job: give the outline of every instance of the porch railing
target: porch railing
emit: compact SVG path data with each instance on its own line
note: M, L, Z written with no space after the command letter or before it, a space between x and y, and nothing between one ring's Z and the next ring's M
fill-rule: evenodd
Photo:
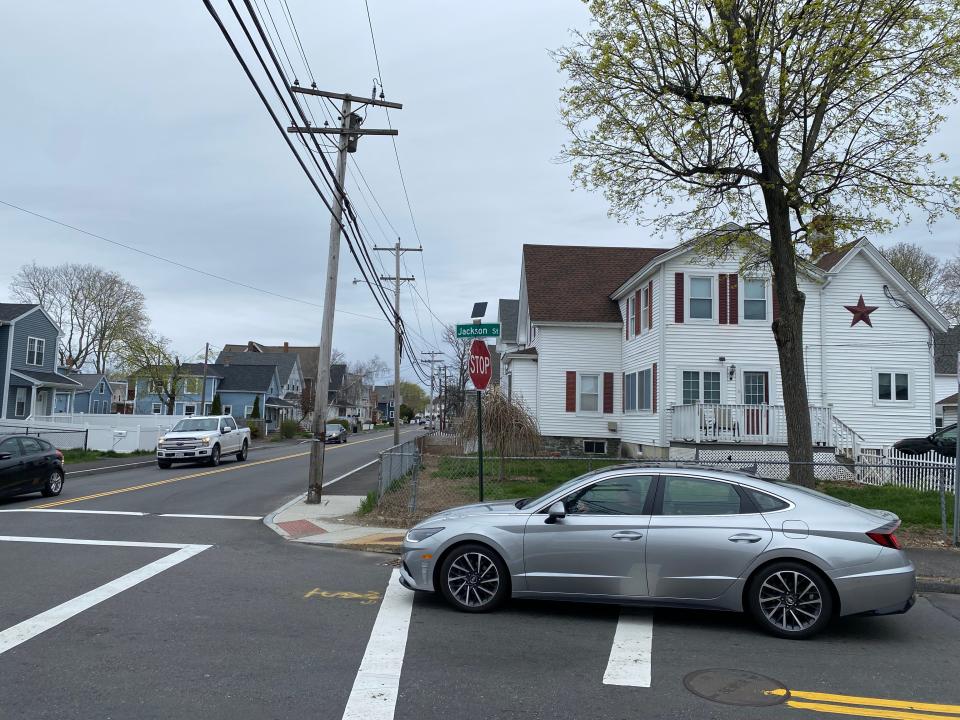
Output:
M785 408L779 405L717 404L697 403L671 407L673 441L701 443L708 442L765 444L787 444L787 430ZM851 456L855 456L854 444L859 437L854 431L834 417L830 407L810 406L812 438L814 446L832 446L845 451L850 447Z

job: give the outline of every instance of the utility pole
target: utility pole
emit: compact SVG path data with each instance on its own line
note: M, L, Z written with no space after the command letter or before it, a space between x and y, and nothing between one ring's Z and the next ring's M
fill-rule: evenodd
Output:
M356 151L359 135L398 135L397 130L373 129L361 129L362 118L353 111L355 102L357 108L368 105L402 109L402 105L373 97L367 98L325 91L295 85L289 88L292 92L342 100L340 128L304 126L290 126L287 132L305 135L329 134L338 136L338 152L334 193L329 235L329 243L317 377L314 389L314 411L309 468L307 504L317 504L321 501L325 448L325 427L327 415L333 328L337 286L342 216L346 198L345 181L347 154Z
M394 445L400 445L399 416L401 400L400 395L400 368L402 343L400 312L400 290L402 282L412 282L416 279L412 276L403 278L400 274L401 258L404 252L422 252L422 248L402 248L399 237L393 248L374 246L374 251L393 252L395 256L395 276L380 276L381 281L393 281L395 285L394 318L395 339L394 362ZM411 358L411 362L418 362L418 358Z
M430 356L429 360L423 359L420 361L431 366L430 371L430 405L431 411L430 426L433 430L435 426L434 417L435 413L434 392L434 364L441 362L435 358L438 355L442 355L442 353L438 351L421 351L421 354Z
M206 415L205 403L206 399L206 385L208 369L209 345L209 341L205 345L205 349L203 369L203 373L201 395L201 406L199 415Z
M447 365L442 363L441 368L443 379L441 389L441 395L442 399L441 406L440 428L441 434L446 429L446 413L448 401Z

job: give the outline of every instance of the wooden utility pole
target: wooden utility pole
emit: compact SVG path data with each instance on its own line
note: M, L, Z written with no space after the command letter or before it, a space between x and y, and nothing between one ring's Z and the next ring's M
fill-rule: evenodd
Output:
M430 364L430 396L429 400L430 410L430 427L434 430L435 424L434 420L435 410L434 381L434 364L441 362L435 357L443 354L438 351L421 351L421 354L430 356L430 360L424 359L420 360L425 364Z
M337 135L339 139L335 188L330 226L328 256L317 376L314 391L314 411L308 481L307 504L317 504L321 501L325 448L325 428L328 409L328 397L334 316L336 298L342 218L346 195L344 186L348 153L356 151L358 138L362 135L397 135L397 130L360 129L362 118L352 110L365 105L402 109L402 104L303 87L294 85L289 89L293 92L342 100L340 128L291 126L287 132L304 135L327 134Z
M422 252L422 248L402 248L399 238L393 247L374 247L374 251L389 252L395 253L395 276L380 276L381 281L393 281L395 285L394 320L395 339L394 360L394 445L400 445L399 418L401 400L400 393L400 369L402 342L400 311L400 287L403 282L412 282L416 279L412 276L403 278L400 274L401 257L404 252ZM411 358L411 362L419 362L418 358Z

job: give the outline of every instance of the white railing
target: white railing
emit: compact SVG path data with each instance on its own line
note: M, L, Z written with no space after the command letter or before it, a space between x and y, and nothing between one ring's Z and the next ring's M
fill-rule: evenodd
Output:
M778 405L719 404L697 403L686 405L679 405L671 407L672 421L672 440L699 443L715 442L783 445L787 443L787 432L785 407ZM812 439L815 446L832 446L836 444L835 420L830 407L810 406Z

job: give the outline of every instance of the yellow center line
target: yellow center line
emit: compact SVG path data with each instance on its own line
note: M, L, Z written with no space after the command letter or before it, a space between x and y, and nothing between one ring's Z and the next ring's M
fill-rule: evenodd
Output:
M786 695L789 691L789 697L786 704L794 708L834 714L897 720L928 720L950 718L960 718L960 705L844 695L795 690L788 691L777 689L766 693L772 695ZM929 712L938 713L937 715L926 714Z
M233 464L228 466L137 485L114 489L107 491L30 506L30 509L47 509L94 499L140 490L147 489L185 480L208 476L286 460L309 456L307 451L258 461ZM356 441L351 444L355 445L383 439L383 436ZM326 449L327 452L347 447L347 445L339 445L333 448Z

